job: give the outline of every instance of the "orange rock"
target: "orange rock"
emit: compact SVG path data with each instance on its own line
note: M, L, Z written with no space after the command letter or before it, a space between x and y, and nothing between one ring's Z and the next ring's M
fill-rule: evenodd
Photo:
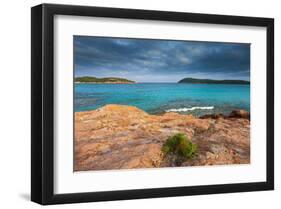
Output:
M96 110L75 113L75 140L74 171L93 170L122 169L162 167L174 166L173 162L163 156L161 148L167 138L177 133L185 133L192 141L198 145L198 153L196 157L185 162L180 166L196 166L225 164L250 163L250 121L244 117L244 111L240 112L243 117L215 117L197 118L191 115L183 115L176 113L168 113L161 115L151 115L135 107L120 105L107 105Z

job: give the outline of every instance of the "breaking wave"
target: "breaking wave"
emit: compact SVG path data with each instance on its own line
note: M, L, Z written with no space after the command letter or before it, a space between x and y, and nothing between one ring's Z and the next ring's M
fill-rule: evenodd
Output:
M165 111L168 112L184 112L198 110L196 109L203 110L209 110L214 109L214 106L208 106L204 107L203 105L203 107L196 106L194 107L186 108L170 109Z

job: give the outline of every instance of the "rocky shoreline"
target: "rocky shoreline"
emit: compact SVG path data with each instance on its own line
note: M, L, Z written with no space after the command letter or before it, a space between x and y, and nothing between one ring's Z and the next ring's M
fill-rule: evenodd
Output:
M163 167L171 167L175 166L169 158L162 153L161 148L163 144L168 137L178 133L183 133L187 135L190 140L198 146L198 154L192 159L187 160L180 166L196 166L213 165L236 164L245 164L250 163L250 114L243 110L235 110L228 116L220 114L205 115L198 118L191 115L183 115L176 113L169 112L162 115L151 115L135 107L120 105L107 105L96 110L75 113L75 130L74 171L98 170Z

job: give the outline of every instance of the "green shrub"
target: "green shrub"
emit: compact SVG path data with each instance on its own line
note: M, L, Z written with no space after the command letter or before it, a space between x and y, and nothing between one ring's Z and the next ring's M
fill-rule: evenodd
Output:
M195 156L197 151L197 145L191 142L186 135L182 133L179 133L175 135L170 137L169 137L163 145L162 147L162 151L163 151L165 155L170 154L174 154L180 158L181 159L189 159Z

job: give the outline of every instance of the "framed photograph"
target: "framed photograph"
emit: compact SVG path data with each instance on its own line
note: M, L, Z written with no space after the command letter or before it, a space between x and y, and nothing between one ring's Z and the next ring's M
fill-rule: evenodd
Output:
M41 204L53 204L191 195L268 190L274 190L274 19L268 18L233 16L95 7L64 5L43 4L31 8L32 22L32 80L32 109L31 200Z

